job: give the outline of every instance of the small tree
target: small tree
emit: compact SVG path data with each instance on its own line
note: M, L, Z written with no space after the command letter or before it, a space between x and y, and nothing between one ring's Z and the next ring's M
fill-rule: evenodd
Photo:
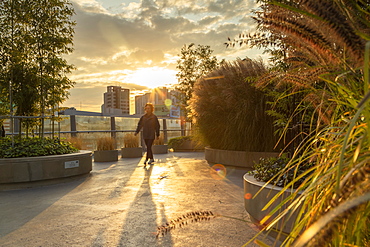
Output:
M180 106L183 116L188 117L189 113L188 107L188 100L192 98L193 88L196 81L200 78L205 76L212 71L217 68L219 64L216 57L212 55L213 50L210 49L210 46L204 45L199 45L196 48L194 42L189 45L184 45L181 50L180 58L177 62L177 67L176 67L179 71L176 75L178 80L178 84L175 88L180 92L179 97Z
M75 22L71 20L74 10L69 0L42 0L38 1L16 0L2 0L0 4L0 59L1 63L0 76L0 88L1 92L7 95L11 115L13 112L12 108L15 107L17 115L26 116L44 115L47 108L53 108L64 101L68 95L68 90L75 84L65 76L75 67L68 64L62 56L73 51L72 45ZM43 117L40 125L43 125ZM42 127L41 134L44 131Z

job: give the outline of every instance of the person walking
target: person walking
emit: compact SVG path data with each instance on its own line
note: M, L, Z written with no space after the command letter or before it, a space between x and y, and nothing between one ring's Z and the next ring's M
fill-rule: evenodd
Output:
M5 137L5 132L4 125L1 125L1 131L0 129L1 137Z
M159 138L159 134L160 126L157 116L153 114L154 110L154 107L152 103L147 103L144 108L145 112L145 113L139 120L135 134L135 136L139 133L142 128L143 130L143 137L145 144L147 148L146 160L145 160L144 164L150 164L154 163L154 159L152 149L152 147L154 140Z
M3 124L1 124L1 132L0 130L1 134L1 137L5 137L6 136L5 129Z

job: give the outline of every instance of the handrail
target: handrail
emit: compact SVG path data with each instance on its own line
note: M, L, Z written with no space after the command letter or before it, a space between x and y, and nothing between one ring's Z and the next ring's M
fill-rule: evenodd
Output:
M110 133L125 132L134 132L137 130L84 130L82 131L60 131L48 132L44 132L44 134L59 134L57 133L65 134L72 133L76 134L83 133L102 133L106 132ZM161 132L166 131L183 131L184 129L162 129L160 130ZM14 135L18 135L20 133L18 132L14 132ZM34 132L32 133L36 135L40 133L37 132ZM185 129L187 131L191 131L191 129ZM11 135L11 133L6 133L6 135ZM22 134L27 134L24 132L22 132Z

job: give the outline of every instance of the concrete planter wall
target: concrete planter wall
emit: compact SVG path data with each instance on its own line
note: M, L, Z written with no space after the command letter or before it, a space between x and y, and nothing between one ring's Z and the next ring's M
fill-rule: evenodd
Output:
M214 149L207 147L205 149L205 158L208 162L226 165L252 168L255 162L258 162L260 158L272 157L276 157L280 153L270 152L257 152L235 151Z
M92 169L92 152L88 151L81 151L78 153L34 157L16 158L8 158L0 159L0 184L27 182L46 180L51 179L62 178L85 174L89 173Z
M124 158L135 158L142 157L143 153L142 147L135 147L131 148L121 148L121 157Z
M246 174L245 173L244 177L244 193L245 197L244 202L246 211L248 212L252 220L256 225L261 226L259 222L281 202L285 198L286 198L292 194L293 190L288 190L283 193L267 210L262 211L266 204L276 195L280 192L282 188L276 186L270 185L265 185L265 183L257 181L253 176ZM297 210L291 217L289 213L280 220L278 224L274 228L275 230L284 232L285 233L290 233L294 224L295 220L297 216ZM282 211L286 209L286 205L280 211L275 213L271 218L272 219L276 216ZM257 193L259 192L257 196L253 198Z
M107 162L118 161L118 150L96 150L98 151L94 151L94 162Z
M168 153L168 145L166 144L164 145L153 145L152 148L153 154L163 154Z

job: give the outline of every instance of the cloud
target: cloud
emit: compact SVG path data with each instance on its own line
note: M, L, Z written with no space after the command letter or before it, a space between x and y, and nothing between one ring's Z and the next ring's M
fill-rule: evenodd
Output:
M119 62L123 66L137 65L128 57L124 57L124 61L111 59L121 52L146 55L152 51L162 50L161 54L174 54L176 49L178 54L183 44L193 42L197 44L211 45L214 49L216 54L225 48L223 44L229 36L234 36L247 29L251 22L241 23L254 5L247 0L241 0L227 1L223 0L213 1L181 1L165 0L159 1L143 0L140 6L137 2L122 6L122 14L111 15L102 10L102 6L94 1L82 2L76 0L74 5L76 10L75 18L77 22L75 41L75 57L91 57L91 59L99 59L103 58L112 65ZM151 59L160 63L159 52L152 54L159 59ZM214 39L216 33L218 39Z
M177 0L148 0L134 1L122 0L118 1L86 0L71 0L75 9L76 14L73 18L76 22L74 42L74 52L66 57L69 63L74 64L78 69L72 73L72 79L76 81L79 87L88 87L105 85L114 81L127 82L131 75L138 69L153 67L162 67L163 71L174 70L176 66L176 57L180 52L183 45L192 43L211 46L214 55L221 59L233 59L237 57L258 56L258 51L253 51L245 47L234 49L226 49L224 44L228 37L232 38L242 32L252 30L254 24L249 16L251 10L257 7L253 0L203 0L199 1ZM71 97L78 91L72 93Z

